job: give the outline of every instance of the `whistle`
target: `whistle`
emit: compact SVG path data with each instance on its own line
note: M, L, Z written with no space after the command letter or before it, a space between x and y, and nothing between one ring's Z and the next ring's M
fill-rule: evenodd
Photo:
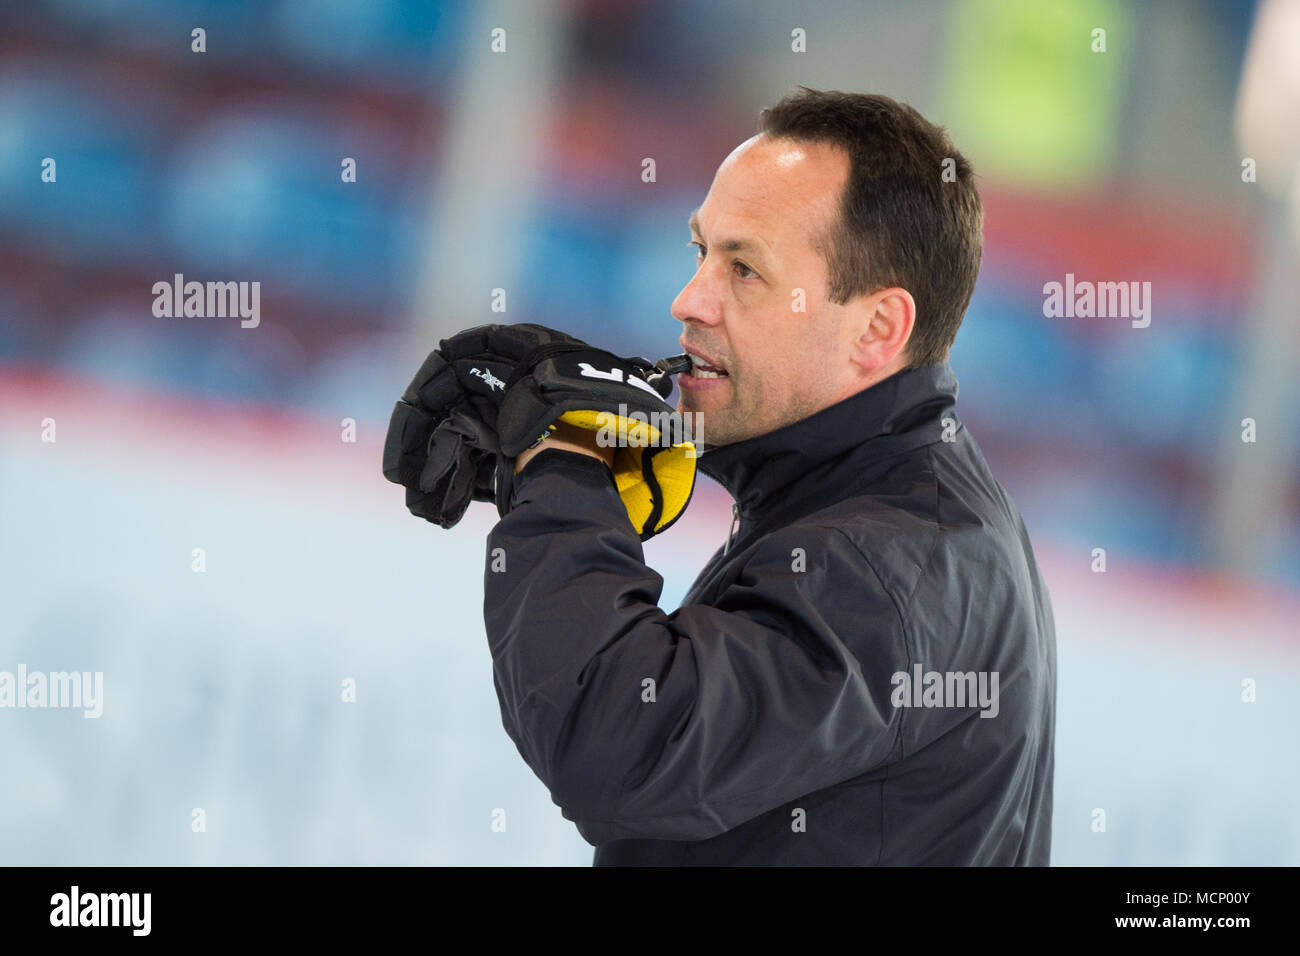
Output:
M654 367L657 371L647 378L647 382L666 399L671 392L672 387L671 376L685 372L691 368L692 363L688 355L681 354L674 356L666 357L656 362Z

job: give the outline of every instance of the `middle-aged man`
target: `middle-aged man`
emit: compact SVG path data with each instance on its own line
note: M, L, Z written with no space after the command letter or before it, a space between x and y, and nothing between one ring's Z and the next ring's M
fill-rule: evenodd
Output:
M1023 521L954 409L958 385L947 358L974 288L982 254L982 209L971 168L940 127L888 97L801 89L762 113L759 133L729 154L690 222L697 272L671 306L693 369L680 377L679 407L702 420L700 468L735 498L733 528L675 612L658 607L663 579L645 564L641 542L686 506L648 466L629 479L611 442L598 440L583 397L520 415L508 393L535 398L556 385L516 384L543 357L586 346L573 340L519 346L492 371L486 360L510 351L477 334L473 361L457 362L455 342L429 368L451 367L501 407L446 426L478 450L463 459L461 495L497 501L503 517L489 535L484 614L504 724L518 749L595 851L596 865L1047 865L1050 856L1056 663L1053 611ZM595 378L628 394L647 390L631 369L587 355L569 383ZM630 482L643 477L653 486L634 508Z

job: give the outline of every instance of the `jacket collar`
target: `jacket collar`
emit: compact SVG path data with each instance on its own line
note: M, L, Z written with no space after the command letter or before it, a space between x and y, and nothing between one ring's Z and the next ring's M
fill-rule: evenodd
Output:
M941 440L944 416L956 420L954 408L959 384L947 360L937 364L903 370L844 400L795 423L743 441L702 451L698 464L699 470L719 482L733 497L743 512L761 512L773 503L786 501L794 483L802 481L799 497L816 492L838 465L854 465L893 455Z

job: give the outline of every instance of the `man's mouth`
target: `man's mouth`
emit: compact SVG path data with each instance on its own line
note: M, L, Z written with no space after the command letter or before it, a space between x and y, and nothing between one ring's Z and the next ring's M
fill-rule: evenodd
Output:
M704 357L692 352L686 352L693 364L689 374L692 378L703 379L712 379L729 377L726 369L718 365L714 364Z

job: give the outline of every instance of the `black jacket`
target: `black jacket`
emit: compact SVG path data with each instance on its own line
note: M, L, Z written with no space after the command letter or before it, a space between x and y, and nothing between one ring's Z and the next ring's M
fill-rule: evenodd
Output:
M489 534L484 613L504 726L557 804L596 850L595 865L942 864L1046 865L1049 861L1053 778L1056 651L1052 608L1021 517L954 412L958 381L945 363L905 371L789 427L702 454L698 468L720 482L738 503L730 541L715 553L676 612L658 608L663 579L649 568L608 469L594 459L558 449L540 454L519 474L510 511Z

